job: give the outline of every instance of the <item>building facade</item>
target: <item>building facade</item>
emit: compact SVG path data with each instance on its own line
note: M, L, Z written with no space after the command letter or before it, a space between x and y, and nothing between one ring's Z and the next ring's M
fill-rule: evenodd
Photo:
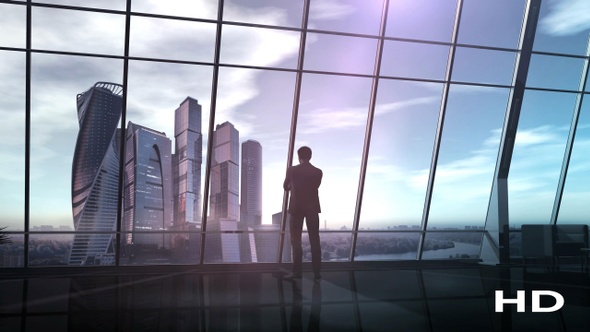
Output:
M189 225L200 227L201 217L201 177L202 155L201 106L197 100L188 96L175 111L175 153L173 156L174 211L175 215L174 222L174 228L178 230L187 230Z
M124 182L124 199L122 231L122 240L124 244L153 246L157 248L170 248L170 239L162 231L169 230L173 224L172 171L171 140L163 133L129 122L126 132ZM161 232L153 234L147 234L143 232Z
M117 127L121 117L122 107L122 86L114 83L97 82L93 87L77 96L77 108L79 128L72 164L72 207L75 231L76 230L68 262L69 265L92 265L107 261L111 262L115 254L114 236L112 232L116 230L118 201L120 131Z
M261 224L262 216L262 146L258 141L252 140L248 140L242 143L241 168L241 185L240 220L245 223L250 227L253 227Z
M217 126L213 134L213 155L211 169L210 219L215 220L225 219L239 221L239 133L230 122L225 122Z

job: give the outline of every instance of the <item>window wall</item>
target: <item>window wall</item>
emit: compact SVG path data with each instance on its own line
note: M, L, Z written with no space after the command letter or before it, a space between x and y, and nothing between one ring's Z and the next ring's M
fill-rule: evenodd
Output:
M501 144L505 138L507 108L512 102L515 70L519 65L522 30L538 1L491 0L251 1L88 1L0 1L0 29L0 55L1 99L0 224L12 242L0 244L4 267L250 263L290 262L288 219L282 182L288 163L296 163L296 149L306 144L314 150L311 162L325 173L320 189L322 257L324 261L480 258ZM542 2L522 106L509 180L509 223L587 222L585 142L588 117L585 103L588 26L582 21L559 19L574 9L557 3Z

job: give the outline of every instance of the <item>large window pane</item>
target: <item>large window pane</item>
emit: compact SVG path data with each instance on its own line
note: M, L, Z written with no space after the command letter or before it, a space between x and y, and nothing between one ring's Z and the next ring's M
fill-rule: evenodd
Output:
M123 264L181 263L197 263L200 246L200 236L202 205L202 178L204 174L204 147L203 130L207 130L209 102L211 92L212 68L208 66L199 66L164 63L132 61L129 67L129 78L127 120L125 137L124 170L124 200L121 226L123 231L121 239ZM158 76L158 80L150 79Z
M132 11L164 15L182 16L184 17L208 19L214 19L217 17L218 1L199 0L195 1L175 0L169 0L165 2L157 0L144 0L138 1L131 1L132 7Z
M32 19L32 47L36 49L44 49L48 50L123 55L124 47L125 16L119 15L47 8L33 8Z
M464 1L462 9L458 42L464 44L469 44L489 46L509 48L516 48L518 45L521 27L523 20L523 13L527 0L480 0L476 1ZM498 26L501 21L501 28Z
M387 29L387 36L403 38L428 40L435 41L450 41L452 34L455 14L456 0L403 0L401 1L390 1Z
M251 262L277 260L278 246L278 234L284 189L282 185L284 179L295 82L295 74L289 72L243 69L221 68L219 75L218 103L215 117L216 121L214 137L213 147L212 156L205 256L206 262Z
M31 227L48 225L58 229L62 227L82 232L108 232L99 235L90 233L74 237L73 249L78 254L70 256L70 265L86 264L86 258L103 255L103 260L112 259L114 254L114 234L110 232L115 230L118 205L119 154L120 142L117 137L122 107L122 88L117 84L121 78L121 60L34 54L32 60L31 164L30 219Z
M140 57L148 57L179 60L211 62L213 59L216 27L214 24L179 20L159 19L139 17L132 17L131 22L130 45L130 55Z
M64 266L69 265L69 260L72 248L73 236L72 234L47 234L33 235L29 236L29 267ZM110 259L103 257L94 256L85 261L85 265L114 265L114 258L112 255ZM33 229L36 230L41 227L37 227ZM44 227L45 231L49 227ZM103 235L107 237L111 235Z
M516 137L510 173L508 180L510 219L511 226L519 226L526 223L549 223L562 164L564 151L572 116L576 95L572 93L558 93L527 91L524 96L518 129Z
M323 170L323 179L319 191L321 207L320 222L326 221L328 229L351 229L357 194L358 180L371 85L371 79L322 75L304 75L295 144L295 149L305 145L310 147L313 152L311 163ZM297 158L295 153L294 164L297 164Z
M427 44L404 42L386 41L384 47L380 74L383 76L389 76L443 80L445 75L449 50L448 46L431 45Z
M483 233L475 232L430 232L426 233L422 258L425 259L478 259L479 257ZM472 227L464 228L467 230L473 229ZM479 228L483 231L483 225Z
M457 48L452 77L453 81L476 83L496 84L509 86L512 82L515 57L515 53L509 52L484 50L473 48L466 48L460 47Z
M417 257L418 244L420 239L420 234L417 232L408 232L408 230L419 230L419 226L410 227L399 226L391 229L395 230L402 230L405 232L390 232L386 233L380 232L360 232L358 235L355 254L355 261L402 260L415 260Z
M266 67L277 67L294 68L297 64L296 56L299 50L299 32L275 30L271 29L229 26L225 26L223 30L222 48L220 61L224 63L243 65Z
M382 8L382 0L362 1L352 1L311 1L310 6L310 13L309 26L315 29L374 35L379 34L379 25L381 20Z
M503 123L509 93L508 89L465 87L453 85L450 89L449 99L445 118L428 224L429 229L476 227L484 226L500 140L500 134Z
M0 151L2 151L2 158L0 158L0 209L2 213L2 221L0 221L0 227L7 227L6 231L24 230L25 174L25 118L26 114L25 105L25 54L18 52L0 52L0 77L10 77L10 79L0 80L0 118L4 120L0 121Z
M579 59L554 56L532 55L527 82L527 87L534 87L554 89L559 89L578 90L580 83L581 75L583 67L583 59Z
M339 72L340 73L360 74L371 75L373 71L377 41L373 39L362 38L322 34L313 34L309 33L307 41L305 60L305 69L310 70Z
M589 10L587 2L583 1L576 2L550 1L543 1L541 7L540 17L535 37L534 50L539 51L569 54L585 55L586 51L590 26L587 19L580 13L585 13Z
M380 80L376 111L373 125L370 151L364 190L361 220L361 227L388 229L404 226L420 226L427 184L427 176L431 161L432 150L440 106L442 85L389 80Z
M126 4L126 0L86 0L82 2L75 0L39 0L34 2L42 3L62 5L76 6L80 6L94 8L99 8L121 10L125 10Z
M301 19L303 8L303 1L282 0L274 0L270 2L263 0L252 0L245 3L229 2L225 2L224 11L224 21L244 22L267 25L294 27L299 28L301 25Z
M0 47L18 47L23 48L26 44L26 6L21 6L6 4L0 4L0 30L2 33L0 36Z
M24 267L24 235L19 235L9 234L6 238L6 242L0 244L0 267L5 268L20 268Z
M587 152L590 147L590 103L584 101L578 122L574 144L568 169L564 191L557 222L564 224L568 224L577 223L586 224L590 222L590 210L587 205L590 200L590 163L589 156Z

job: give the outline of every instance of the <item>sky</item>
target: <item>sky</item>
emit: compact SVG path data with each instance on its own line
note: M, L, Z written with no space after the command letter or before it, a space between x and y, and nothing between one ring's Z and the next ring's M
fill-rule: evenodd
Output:
M342 74L305 73L302 78L295 146L308 145L315 151L311 162L325 171L320 193L323 209L320 219L331 229L352 228L372 82L366 75L372 75L377 42L372 38L321 34L315 29L374 36L379 31L380 0L312 0L305 56L304 69ZM102 54L106 57L73 56L38 52L32 53L30 225L71 225L71 162L78 129L75 97L100 81L123 83L123 61L119 57L124 54L125 16L37 7L32 12L32 46L34 50ZM255 68L220 67L215 123L232 122L240 134L240 141L255 139L263 146L263 223L270 223L272 214L280 211L283 197L282 182L286 166L300 37L297 31L227 25L223 26L220 60L223 64ZM401 225L420 225L442 95L442 83L382 79L379 84L360 225L364 229ZM212 93L213 61L216 26L210 23L137 16L131 19L130 56L144 59L161 58L188 62L180 63L134 60L129 61L127 120L161 131L173 140L173 113L188 95L203 105L202 126L206 148ZM453 85L450 89L428 227L452 225L484 225L509 89ZM547 221L550 215L575 102L575 94L526 91L509 181L511 223ZM0 118L0 224L22 230L24 197L25 59L25 6L0 3ZM525 1L465 0L458 43L516 49ZM590 27L590 3L583 0L544 1L534 50L585 55ZM450 42L455 6L455 0L395 0L390 6L386 36ZM445 45L386 41L381 75L443 81L450 49ZM590 144L588 106L582 111L560 218L569 221L587 220L590 214L586 203L590 197L590 159L584 148ZM458 48L452 81L510 85L515 58L514 52ZM224 19L231 21L297 28L301 23L302 1L225 1ZM577 90L583 60L534 55L528 86ZM215 1L153 1L132 2L132 11L209 19L217 18L217 6ZM85 1L83 5L124 11L125 1ZM56 0L45 3L77 5L77 1Z

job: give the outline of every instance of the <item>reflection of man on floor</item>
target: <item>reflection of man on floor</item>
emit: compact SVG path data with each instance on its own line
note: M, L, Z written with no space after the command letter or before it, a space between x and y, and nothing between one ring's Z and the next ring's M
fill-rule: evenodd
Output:
M287 169L286 177L283 186L285 190L291 192L288 212L290 213L290 230L291 242L293 250L293 269L291 274L285 276L285 279L292 279L301 278L302 252L301 238L304 218L305 219L311 246L312 262L312 266L315 280L320 280L320 275L321 253L319 231L319 213L321 212L318 191L323 175L322 171L311 164L312 150L308 147L304 146L297 151L299 160L299 165L292 166Z
M293 297L292 310L290 320L290 332L303 332L303 305L302 286L300 282L296 281L292 283L292 291ZM312 289L311 300L311 304L308 324L307 329L308 332L320 331L320 319L321 311L322 293L320 285L322 283L314 283Z

